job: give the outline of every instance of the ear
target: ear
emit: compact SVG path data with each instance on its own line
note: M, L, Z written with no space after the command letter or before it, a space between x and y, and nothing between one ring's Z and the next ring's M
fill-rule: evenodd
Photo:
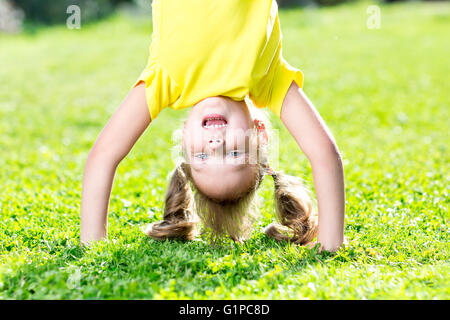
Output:
M258 119L254 119L254 123L257 129L258 133L262 138L262 143L267 145L268 143L268 138L267 131L266 131L264 123L260 120Z

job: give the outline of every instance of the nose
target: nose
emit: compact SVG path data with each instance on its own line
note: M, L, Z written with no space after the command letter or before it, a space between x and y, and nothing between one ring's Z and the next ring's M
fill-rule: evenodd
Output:
M213 149L213 150L223 145L224 142L222 138L216 137L211 138L207 139L208 144L209 148Z

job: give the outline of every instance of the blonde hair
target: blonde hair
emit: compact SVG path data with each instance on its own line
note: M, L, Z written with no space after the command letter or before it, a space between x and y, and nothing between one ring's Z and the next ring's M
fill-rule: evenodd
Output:
M201 221L206 231L210 231L211 241L212 242L227 236L238 243L249 238L254 224L257 218L258 206L255 195L270 167L268 161L268 146L260 143L261 139L257 138L258 148L265 148L254 170L254 179L251 187L243 194L232 200L217 201L208 197L197 188L191 174L190 165L185 162L180 162L173 171L165 198L165 207L162 221L155 222L147 226L145 232L149 237L159 240L169 239L194 240L200 232L198 226ZM298 244L305 244L313 240L317 233L317 213L314 207L310 190L305 186L300 178L290 176L278 171L273 171L271 175L274 182L274 191L277 223L270 224L265 231L266 235L278 241L287 241ZM266 114L251 104L251 100L246 100L251 116L263 122L270 134L270 123Z

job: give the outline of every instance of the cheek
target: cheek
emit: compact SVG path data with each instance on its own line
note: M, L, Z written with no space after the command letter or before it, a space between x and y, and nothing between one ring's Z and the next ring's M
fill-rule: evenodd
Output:
M182 143L184 148L188 154L191 152L201 152L203 149L204 139L203 139L201 130L195 129L188 130L187 127L186 129L183 133Z
M241 112L236 112L232 115L231 120L235 127L238 127L243 129L247 129L249 128L250 120L251 120L245 113Z
M187 122L184 128L183 133L183 141L185 141L187 143L192 143L196 140L199 135L200 131L200 127L199 129L198 126L194 126L192 123L188 122Z

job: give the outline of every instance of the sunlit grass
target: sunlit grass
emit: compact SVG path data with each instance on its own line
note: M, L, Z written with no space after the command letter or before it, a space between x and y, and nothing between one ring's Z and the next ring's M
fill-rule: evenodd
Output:
M223 247L211 247L205 242L159 242L148 239L140 230L147 223L161 219L167 176L173 168L170 151L172 134L188 111L165 110L152 124L118 168L111 196L109 219L109 240L83 250L79 245L80 207L83 166L90 147L145 65L151 33L151 21L116 16L78 30L69 30L64 27L40 28L36 32L17 36L0 36L0 299L84 299L97 298L202 299L245 298L282 299L450 299L448 210L449 160L448 146L449 106L448 84L450 41L450 5L443 3L410 3L381 7L381 29L366 28L366 3L319 9L281 11L280 15L284 38L284 55L291 64L301 69L305 76L304 90L316 106L335 137L344 159L346 184L346 236L350 241L349 247L334 255L274 242L262 234L262 228L274 219L271 180L265 180L259 194L263 200L260 220L251 239L243 245L228 244ZM279 119L273 117L274 128L280 128L280 170L303 177L312 188L311 167Z

